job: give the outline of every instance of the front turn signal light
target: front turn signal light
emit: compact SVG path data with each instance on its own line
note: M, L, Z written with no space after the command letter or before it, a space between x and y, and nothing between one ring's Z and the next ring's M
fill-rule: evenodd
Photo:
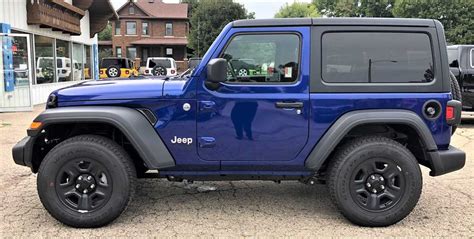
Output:
M32 122L30 125L30 129L34 130L39 129L42 125L42 123L40 122Z

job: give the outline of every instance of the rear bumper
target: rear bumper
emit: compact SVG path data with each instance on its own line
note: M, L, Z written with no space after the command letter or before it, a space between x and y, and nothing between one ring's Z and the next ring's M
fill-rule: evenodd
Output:
M20 141L13 147L12 152L13 159L16 164L26 166L32 168L32 156L33 152L34 138L30 136L27 136Z
M430 172L430 176L438 176L458 170L464 167L466 158L466 153L452 146L449 146L448 150L442 150L431 152L429 152L430 160L431 171Z

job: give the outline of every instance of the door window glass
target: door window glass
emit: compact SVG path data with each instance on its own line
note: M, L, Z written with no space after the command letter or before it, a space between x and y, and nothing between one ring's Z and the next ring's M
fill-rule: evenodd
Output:
M221 56L228 61L228 76L227 80L230 82L248 82L271 83L287 83L296 81L298 76L300 44L300 39L298 35L294 34L268 34L264 35L239 35L233 38Z
M36 35L35 36L35 44L34 51L35 49L36 75L36 84L50 83L55 82L54 49L54 39L52 38Z

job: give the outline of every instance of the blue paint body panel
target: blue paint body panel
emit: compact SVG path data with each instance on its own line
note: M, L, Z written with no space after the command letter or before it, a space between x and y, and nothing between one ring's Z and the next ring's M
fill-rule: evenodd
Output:
M423 105L429 100L438 100L444 107L451 98L450 93L338 93L310 93L310 69L311 31L310 27L267 27L233 28L229 24L223 30L192 75L188 78L168 80L153 79L139 80L95 81L83 83L53 92L58 95L59 107L97 105L110 105L137 108L147 108L153 111L158 120L155 129L176 161L176 167L159 170L162 175L259 175L274 175L309 176L312 172L305 167L305 162L311 151L335 121L350 111L370 109L403 109L411 111L421 116ZM207 77L206 66L210 59L218 58L231 36L242 32L288 32L297 33L301 38L301 46L299 76L296 83L272 85L232 84L224 83L217 90L211 91L204 84ZM433 121L424 120L440 150L447 149L450 143L451 129L443 116ZM275 103L282 101L293 101L304 102L300 113L292 109L275 108ZM170 143L175 137L192 138L194 143L190 145ZM182 108L185 103L190 104L191 108L187 111Z

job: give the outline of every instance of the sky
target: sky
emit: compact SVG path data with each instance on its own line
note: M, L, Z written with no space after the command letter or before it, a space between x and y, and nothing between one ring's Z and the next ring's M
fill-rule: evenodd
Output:
M286 3L292 4L294 1L303 2L311 2L311 0L235 0L235 1L244 5L249 12L255 12L257 18L272 18L279 9ZM129 0L111 0L112 4L113 4L115 9L117 9ZM180 0L162 0L165 2L172 3L176 3Z

